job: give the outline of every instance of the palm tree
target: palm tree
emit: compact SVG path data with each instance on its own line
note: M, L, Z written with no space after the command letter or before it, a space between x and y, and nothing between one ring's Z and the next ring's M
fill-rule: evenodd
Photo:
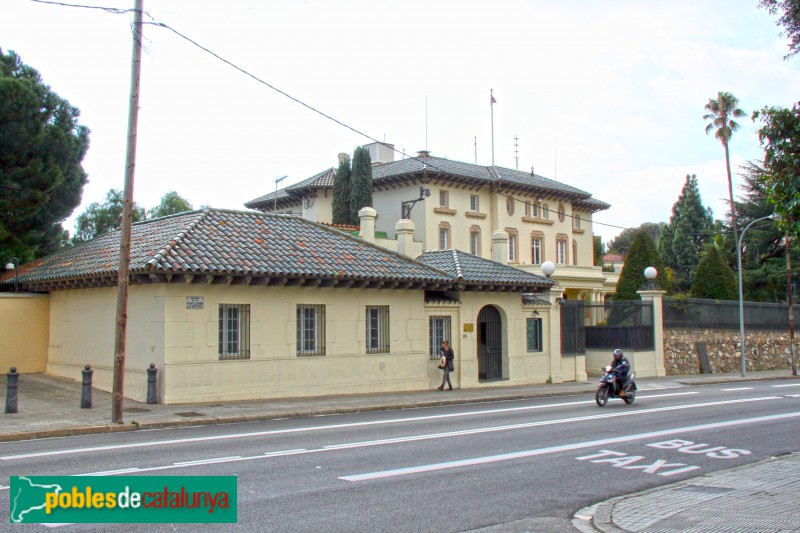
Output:
M745 117L745 112L738 108L738 100L732 93L719 91L716 99L710 99L704 109L709 112L703 116L703 120L711 120L705 130L707 134L712 130L716 130L715 137L721 141L725 151L732 226L734 235L734 243L738 246L738 232L735 212L728 144L733 132L739 129L739 124L732 119Z

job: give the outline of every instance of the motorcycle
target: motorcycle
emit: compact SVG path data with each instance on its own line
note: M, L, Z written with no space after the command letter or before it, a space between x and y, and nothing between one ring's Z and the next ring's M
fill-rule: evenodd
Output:
M635 400L637 387L635 383L635 375L630 373L626 381L622 386L620 391L617 384L616 375L611 366L609 365L601 369L604 373L600 380L595 397L597 405L601 407L605 406L608 401L609 397L618 396L627 404L632 404Z

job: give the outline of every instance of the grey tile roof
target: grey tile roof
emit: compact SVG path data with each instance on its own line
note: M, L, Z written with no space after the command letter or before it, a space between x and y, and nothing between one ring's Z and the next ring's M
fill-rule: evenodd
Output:
M551 303L547 300L530 293L522 293L522 301L523 305L528 306L542 306L551 307Z
M505 265L458 250L427 251L417 258L421 262L445 272L455 277L467 286L488 286L495 285L536 288L548 288L556 284L553 280L532 274L510 266Z
M296 217L249 212L210 209L185 213L133 224L130 270L134 280L170 281L177 275L179 280L190 281L199 276L206 282L246 277L258 279L263 284L275 279L290 280L332 280L341 285L341 280L374 282L370 286L386 286L386 282L413 283L428 288L449 286L454 280L451 276L432 267L374 245L335 229ZM118 262L120 231L113 231L88 243L65 250L31 263L20 277L21 285L32 290L47 290L59 286L115 285Z
M610 204L591 198L591 194L571 186L531 173L495 166L483 166L436 157L428 156L427 158L417 157L402 159L372 167L373 179L376 185L385 182L400 180L416 175L427 169L430 176L446 176L478 185L504 185L538 194L550 194L569 198L574 202L579 202L582 207L593 212L608 209ZM293 195L299 196L309 188L332 187L335 170L331 168L279 192L278 201ZM273 200L275 196L274 192L246 203L245 206L256 209L267 206L266 202Z
M319 173L296 184L288 186L283 189L269 193L245 203L245 207L256 209L260 207L270 207L269 204L276 201L280 204L287 205L281 200L292 199L301 200L303 192L309 189L332 188L335 174L335 169L332 167Z

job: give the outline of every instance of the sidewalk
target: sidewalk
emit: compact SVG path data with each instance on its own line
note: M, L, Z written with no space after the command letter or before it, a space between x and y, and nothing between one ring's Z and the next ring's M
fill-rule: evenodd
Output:
M40 374L22 374L19 379L18 414L0 414L0 442L39 438L250 421L344 413L349 413L516 399L563 396L595 392L596 385L594 377L587 383L548 384L456 390L451 392L437 390L234 402L169 405L150 405L124 400L124 424L111 424L111 393L93 390L93 409L80 409L81 382ZM746 532L751 531L800 532L800 512L796 504L796 494L800 493L800 452L703 476L600 503L577 512L572 525L582 532ZM641 390L715 383L731 383L772 379L796 379L789 370L750 372L745 379L737 374L674 376L636 380ZM494 526L493 531L529 531L525 521ZM2 375L0 398L4 406L6 381Z
M23 374L19 376L18 395L18 414L0 414L0 442L72 435L251 421L290 417L304 417L321 415L427 407L431 406L593 393L596 389L596 380L592 378L586 383L541 384L510 387L493 387L444 391L439 390L328 396L322 397L164 405L150 405L125 399L122 424L111 424L111 393L93 389L92 409L80 409L81 382L43 374ZM751 372L744 378L737 374L713 374L637 379L640 389L722 382L737 382L781 378L792 379L791 370ZM5 406L6 380L4 374L0 378L0 402Z

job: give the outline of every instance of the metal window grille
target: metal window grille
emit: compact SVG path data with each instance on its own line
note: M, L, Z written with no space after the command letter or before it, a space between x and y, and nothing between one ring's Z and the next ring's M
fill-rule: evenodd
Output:
M451 336L451 316L431 316L429 319L429 355L430 359L438 359L440 356L439 352L441 345L444 340L450 340Z
M532 238L531 243L532 254L531 261L532 264L541 264L541 238Z
M218 322L219 326L218 347L219 360L235 359L250 359L250 304L220 304Z
M542 352L542 318L527 318L527 352Z
M308 305L302 304L297 306L297 355L325 355L325 305Z
M390 349L389 322L389 306L367 306L366 311L366 337L367 353L388 353Z
M684 299L664 298L663 303L663 319L665 328L684 328L739 329L739 312L738 301L725 301L688 298ZM743 302L744 314L743 320L746 328L758 330L788 330L788 305L765 302ZM795 328L800 328L800 306L794 306Z

